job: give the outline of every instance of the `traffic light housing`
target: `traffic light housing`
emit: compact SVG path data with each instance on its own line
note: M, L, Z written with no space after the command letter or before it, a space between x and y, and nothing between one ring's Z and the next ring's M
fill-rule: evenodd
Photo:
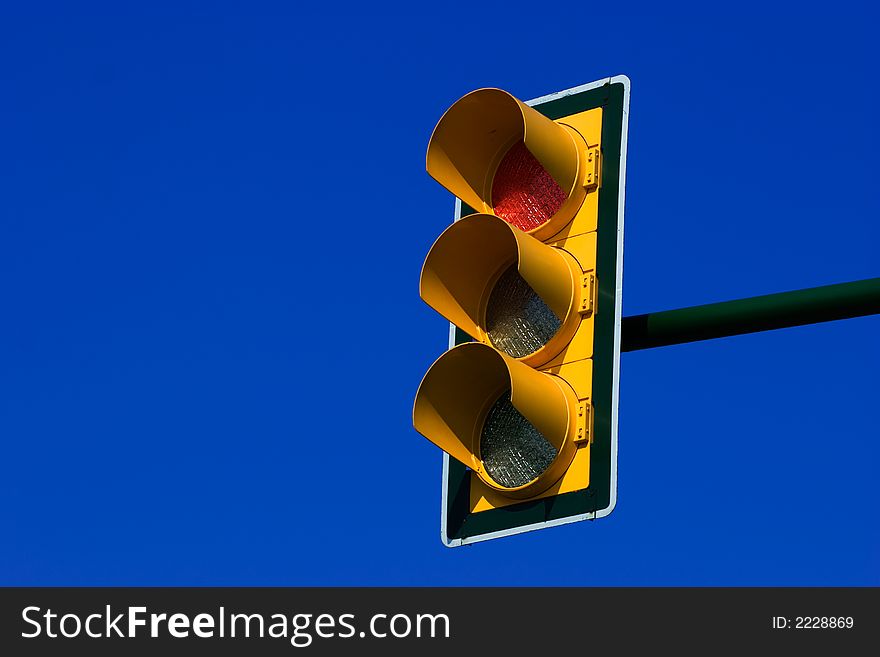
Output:
M429 141L426 171L458 198L457 220L440 235L427 255L420 279L421 298L455 326L450 347L428 370L417 392L413 414L413 427L445 452L442 536L445 545L453 546L581 519L601 517L612 511L616 497L616 428L619 351L623 184L629 81L621 76L525 103L500 89L481 89L464 96L445 112Z

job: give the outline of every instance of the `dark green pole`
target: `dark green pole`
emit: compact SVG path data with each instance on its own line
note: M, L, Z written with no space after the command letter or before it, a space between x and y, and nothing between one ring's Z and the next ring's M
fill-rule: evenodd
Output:
M621 351L630 351L803 325L880 313L880 277L865 280L806 289L628 317L623 319L621 345Z

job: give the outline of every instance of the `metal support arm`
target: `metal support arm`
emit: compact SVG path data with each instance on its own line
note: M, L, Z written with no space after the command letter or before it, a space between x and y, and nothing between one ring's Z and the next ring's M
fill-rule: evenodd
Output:
M880 313L880 277L859 281L844 283L672 310L627 317L623 319L621 351L630 351L803 325Z

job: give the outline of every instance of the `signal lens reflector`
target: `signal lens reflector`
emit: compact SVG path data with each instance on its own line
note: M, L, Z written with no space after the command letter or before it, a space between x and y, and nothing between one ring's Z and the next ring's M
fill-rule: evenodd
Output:
M516 265L512 265L501 276L491 292L486 309L486 331L493 346L514 358L521 358L533 353L546 344L557 332L561 325L561 320L547 305L520 274Z
M492 186L492 200L495 214L516 227L524 231L533 230L548 221L559 209L567 198L567 194L526 147L523 142L514 145L503 158L496 171Z
M496 402L490 410L484 423L480 441L480 456L487 473L498 484L510 488L522 486L537 478L550 466L557 454L557 450L511 403L510 390L507 390Z

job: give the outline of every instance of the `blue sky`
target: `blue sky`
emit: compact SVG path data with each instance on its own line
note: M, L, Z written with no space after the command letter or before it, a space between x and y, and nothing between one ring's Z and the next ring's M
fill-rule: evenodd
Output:
M625 315L880 276L876 16L840 3L816 13L802 5L624 5L617 11L490 4L331 6L298 14L292 3L172 3L129 9L91 3L88 8L36 3L0 13L0 305L0 585L880 585L880 431L877 424L880 316L622 355L618 507L610 517L451 551L439 542L440 452L411 428L412 399L423 373L445 347L447 324L418 298L418 275L426 250L452 218L452 198L423 171L426 140L446 106L471 89L497 85L525 100L622 72L632 80L626 213L624 309Z

